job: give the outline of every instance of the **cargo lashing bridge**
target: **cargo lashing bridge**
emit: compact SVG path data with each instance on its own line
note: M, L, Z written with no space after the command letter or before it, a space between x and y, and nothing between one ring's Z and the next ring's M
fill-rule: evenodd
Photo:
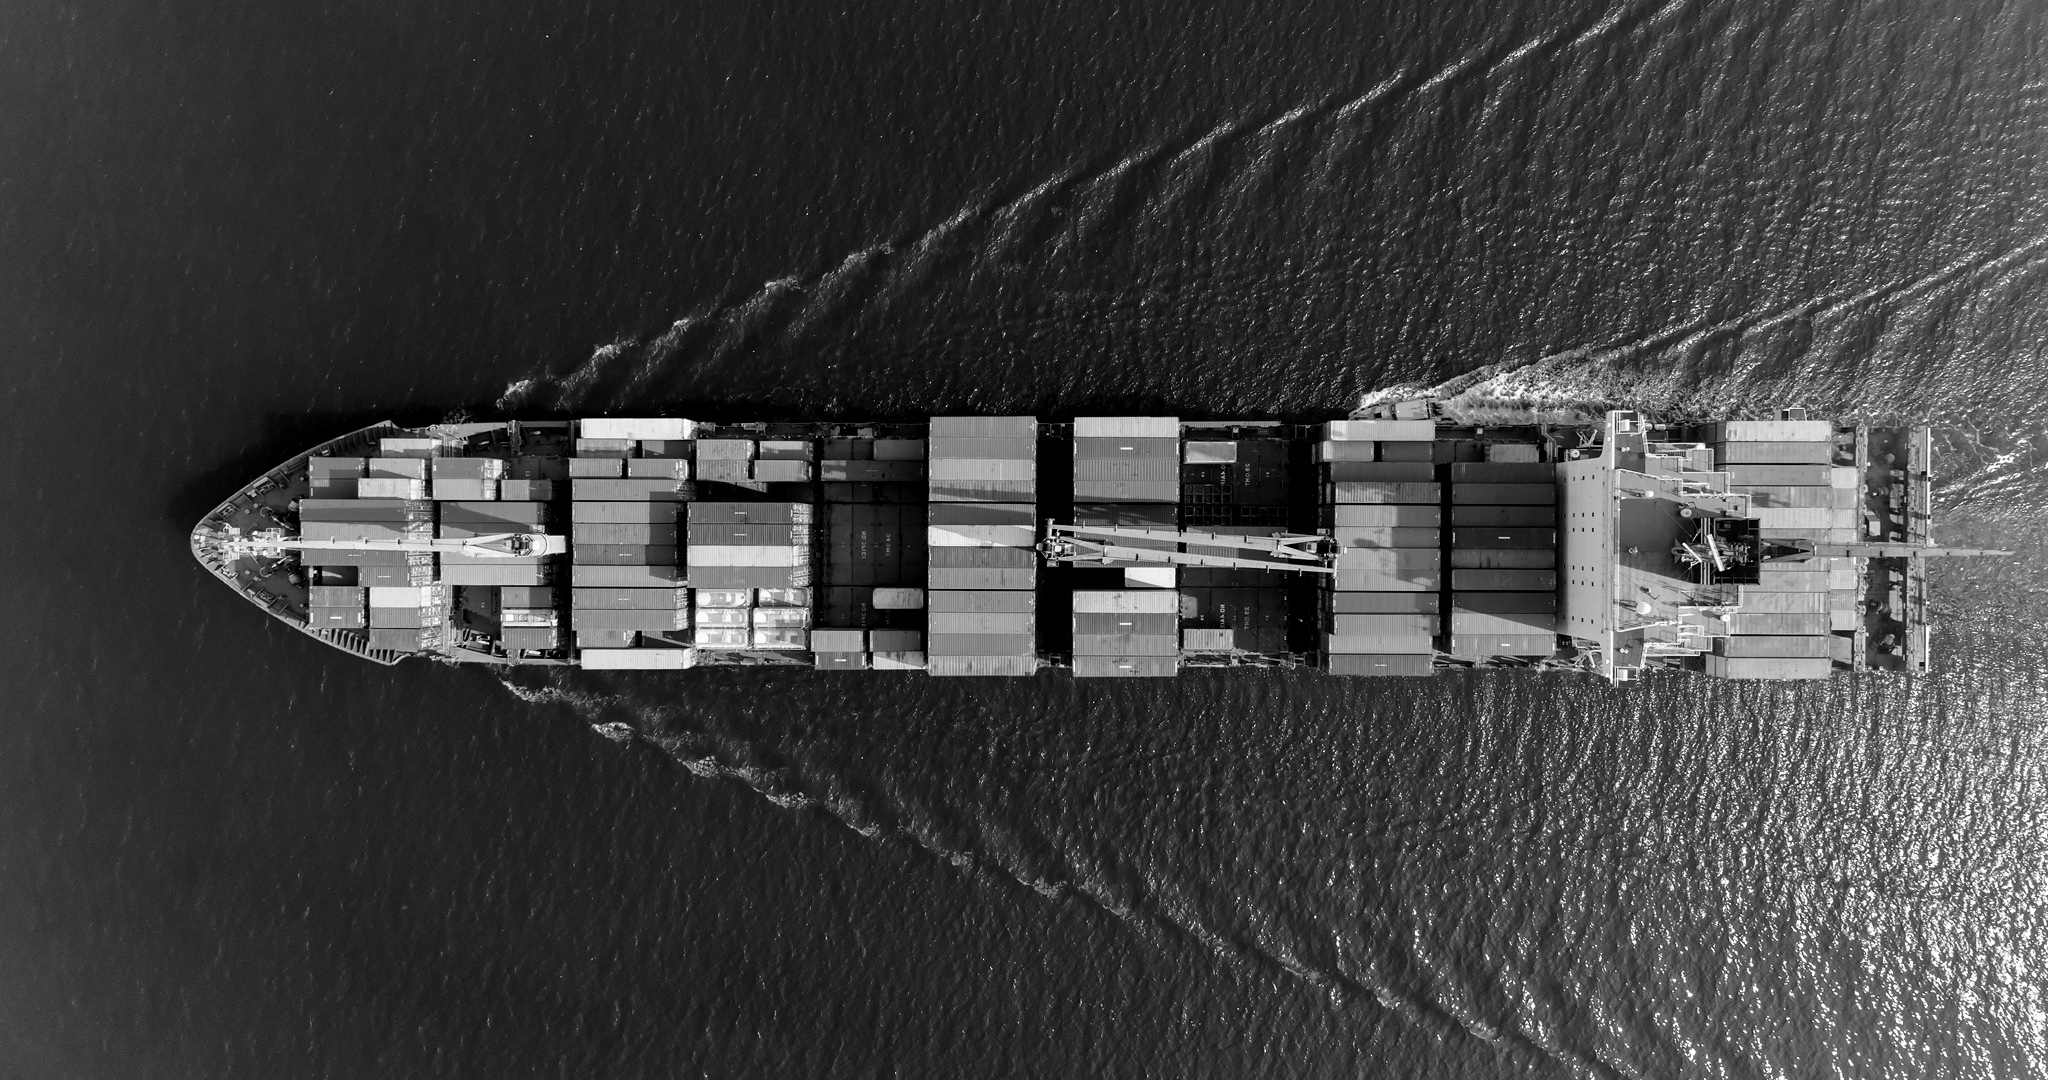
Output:
M1277 533L1265 536L1225 534L1206 531L1064 524L1048 521L1039 549L1045 560L1064 563L1134 561L1177 565L1335 574L1335 552L1329 536ZM1118 544L1118 540L1161 542L1205 548L1218 548L1257 553L1265 557L1214 554Z

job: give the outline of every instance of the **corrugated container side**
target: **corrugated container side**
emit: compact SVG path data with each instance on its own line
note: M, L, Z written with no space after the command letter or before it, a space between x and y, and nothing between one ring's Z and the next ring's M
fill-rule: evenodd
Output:
M1769 590L1756 586L1745 586L1738 588L1738 606L1743 612L1766 613L1814 613L1828 610L1828 593L1818 590ZM1823 577L1826 575L1816 574L1811 576Z
M699 462L695 473L699 479L708 483L740 484L750 482L753 478L752 461L713 459Z
M928 445L929 461L990 461L1035 462L1037 454L1037 441L1035 437L1006 438L988 437L962 438L942 438L933 438Z
M1347 638L1371 636L1430 637L1440 632L1440 617L1434 614L1418 613L1378 613L1374 614L1334 614L1328 617L1326 629L1331 635Z
M575 608L673 610L682 606L683 599L678 588L670 587L629 588L624 587L574 587L572 594L572 604Z
M1180 598L1176 592L1144 589L1127 590L1077 590L1071 595L1072 610L1077 613L1168 613L1177 614L1180 609Z
M1036 633L1036 613L946 612L933 612L928 614L928 630L932 635L995 634L1025 635Z
M682 503L633 501L599 502L574 503L573 517L577 524L676 524L679 520Z
M809 461L782 459L762 459L753 462L752 479L763 482L792 483L809 481L812 475L812 465Z
M1496 592L1453 592L1452 605L1454 611L1509 614L1514 613L1554 613L1558 606L1558 595L1555 591L1529 592L1500 591Z
M1442 442L1390 442L1375 443L1377 460L1384 462L1400 462L1433 463L1440 459L1448 461L1448 449L1450 444Z
M1170 636L1178 632L1179 615L1174 613L1090 612L1073 612L1071 629L1074 634ZM937 621L933 625L934 632L938 631ZM935 614L933 620L941 617Z
M1181 452L1181 444L1178 438L1125 437L1121 438L1075 438L1072 444L1073 458L1077 464L1082 461L1162 461L1178 464ZM1235 443L1225 444L1235 449Z
M1435 423L1430 420L1347 420L1330 422L1325 425L1324 439L1335 441L1395 441L1406 442L1435 440Z
M814 444L808 440L764 440L759 441L757 452L759 458L763 460L787 460L810 461L814 456Z
M605 629L614 630L669 630L685 628L688 624L686 615L674 609L616 608L574 608L570 614L571 627L577 631Z
M1440 546L1442 531L1434 528L1337 526L1330 531L1333 539L1340 548L1425 548L1434 549Z
M870 651L878 653L912 652L922 652L923 634L915 630L902 630L876 629L868 632L868 647Z
M673 523L594 523L578 522L572 526L573 543L675 545L678 541L678 526Z
M500 498L506 500L544 502L552 500L555 496L554 481L546 479L508 479L500 482Z
M1451 496L1453 503L1475 505L1554 505L1556 501L1555 484L1504 484L1464 483L1451 485Z
M699 462L718 460L731 460L747 461L755 458L756 444L752 439L698 439L696 447L696 455Z
M1386 571L1364 570L1339 570L1333 577L1334 589L1343 592L1433 592L1439 588L1441 573L1429 570L1398 570Z
M681 568L673 565L576 565L571 570L573 585L580 586L654 586L680 583L683 576Z
M352 606L311 606L308 611L308 627L316 629L361 629L367 625L366 609L359 603Z
M1029 590L1036 586L1036 570L1029 568L1013 569L995 568L983 569L971 568L957 569L940 567L930 569L927 575L929 588L935 590Z
M567 460L567 475L574 479L597 478L622 478L625 474L625 459L617 457L578 457Z
M870 670L872 666L871 657L865 652L830 652L817 650L814 643L814 668L818 670Z
M690 524L747 524L770 525L810 524L815 516L807 504L784 502L736 502L703 501L688 503L687 519Z
M1479 658L1490 656L1547 657L1557 652L1556 634L1543 633L1539 634L1510 634L1454 635L1450 638L1451 654L1458 657Z
M1401 569L1434 570L1441 566L1441 552L1431 548L1347 548L1337 552L1335 565L1338 570L1390 570Z
M1716 639L1714 652L1731 657L1789 657L1826 658L1831 656L1832 636L1806 635L1739 635Z
M699 629L724 628L749 628L753 625L752 608L712 607L695 609L696 623Z
M1753 507L1753 516L1762 529L1826 529L1830 527L1830 510L1824 507L1804 508Z
M808 565L808 552L798 547L761 545L702 545L693 543L687 548L688 564L693 572L701 568L724 567L765 567L794 568ZM606 559L584 560L581 555L584 545L578 545L578 561L625 561Z
M1141 482L1177 482L1182 464L1172 458L1152 458L1148 459L1076 459L1073 464L1072 478L1077 482L1095 483L1120 481Z
M367 598L366 590L359 586L313 585L309 587L309 602L312 606L327 607L363 607Z
M1833 435L1833 422L1826 420L1729 420L1712 425L1708 441L1745 442L1831 442Z
M928 483L927 498L933 502L992 502L997 503L1036 502L1035 481L1001 481L935 480Z
M1035 653L1036 635L1025 633L1010 634L963 634L929 635L926 650L929 656L975 656L1030 655Z
M758 606L809 607L811 602L811 591L806 588L796 588L782 589L764 588L755 590L755 602Z
M1739 464L1803 464L1828 465L1832 462L1833 446L1831 442L1760 441L1756 442L1727 442L1714 445L1716 465Z
M427 459L417 458L371 458L366 461L365 478L407 478L421 480L427 479L429 463Z
M632 478L687 480L691 476L688 460L673 458L633 458L625 460L625 475Z
M399 524L384 522L358 522L302 521L300 535L307 540L353 541L368 540L396 541L403 537L403 529Z
M1414 613L1433 614L1439 612L1440 594L1433 592L1331 592L1325 594L1328 610L1334 614Z
M925 670L927 662L926 654L920 650L910 651L876 651L872 654L874 670Z
M935 458L928 463L928 477L932 484L938 485L942 482L968 481L973 482L1001 482L1011 484L1036 484L1036 461L1027 460L994 459L984 458Z
M618 565L677 565L677 547L673 545L634 545L578 544L572 546L572 559L579 564Z
M1503 442L1490 442L1485 444L1485 453L1488 463L1507 464L1537 463L1540 459L1540 449L1535 443Z
M929 422L929 434L933 439L946 438L1037 438L1039 421L1033 416L974 416L970 417L932 417Z
M719 523L691 521L687 526L687 540L693 549L701 546L791 548L808 545L800 527L786 524Z
M1450 465L1450 479L1455 484L1471 483L1486 484L1555 484L1555 463L1460 462Z
M1074 497L1078 500L1120 502L1174 503L1179 501L1180 494L1177 480L1078 480L1074 481Z
M442 583L448 585L481 586L538 585L546 581L545 572L540 566L531 564L503 565L501 560L480 561L471 565L452 565L444 558L439 577Z
M1528 592L1553 591L1557 588L1557 577L1554 570L1523 569L1454 569L1451 574L1453 590L1462 591Z
M1036 528L1035 506L1027 503L943 503L929 505L927 511L927 524L934 526L977 525L1010 525Z
M1238 447L1235 442L1219 441L1192 441L1185 444L1182 459L1189 464L1224 464L1235 463L1238 459Z
M922 461L927 457L925 440L899 439L876 439L873 443L873 459L877 461Z
M1324 669L1328 674L1346 676L1380 676L1425 677L1435 674L1434 659L1430 654L1385 654L1336 653L1326 655Z
M1785 657L1727 657L1710 654L1704 658L1706 674L1714 677L1738 679L1801 680L1821 680L1829 678L1832 673L1832 662L1828 659Z
M579 663L588 670L680 670L694 667L695 650L678 648L635 648L628 649L595 650L579 653Z
M402 652L415 652L420 651L419 631L415 628L370 628L367 634L369 647L374 650Z
M649 478L593 479L571 479L571 495L575 501L641 501L652 500L681 501L687 489L686 482Z
M1501 635L1556 634L1556 616L1549 612L1501 613L1453 610L1451 617L1451 634L1458 636L1484 636Z
M1413 503L1435 505L1441 502L1441 487L1438 483L1400 482L1336 482L1329 485L1328 502L1340 504L1400 504Z
M1459 528L1488 528L1495 527L1514 528L1547 527L1554 526L1556 518L1556 506L1550 505L1485 506L1475 505L1457 505L1452 508L1452 526Z
M925 595L923 590L917 588L897 587L883 587L875 589L872 600L873 607L878 610L913 610L922 609L925 605Z
M1373 461L1335 461L1326 466L1329 479L1337 483L1365 481L1391 483L1428 482L1434 479L1436 467L1426 462Z
M866 631L861 629L819 628L811 631L811 643L814 650L832 652L861 652L866 650Z
M1460 527L1453 530L1451 540L1453 547L1470 548L1555 548L1558 534L1554 528L1497 527Z
M1376 443L1372 441L1341 441L1325 440L1318 443L1314 453L1314 460L1318 463L1341 462L1371 462L1377 460Z
M456 522L494 524L499 523L532 525L547 522L549 509L543 503L527 502L490 501L486 502L451 502L438 504L440 520L445 523Z
M537 651L557 649L561 645L560 633L557 628L550 626L538 626L532 627L515 626L503 628L500 637L501 645L506 648Z
M317 478L360 478L366 474L366 459L362 457L339 457L317 456L306 459L309 476Z
M1730 485L1803 486L1825 486L1831 483L1831 469L1823 464L1737 464L1726 464L1722 469L1727 473Z
M1074 657L1087 656L1162 656L1177 655L1179 651L1179 637L1177 632L1165 635L1102 635L1076 634L1073 638L1073 653Z
M1076 439L1099 438L1155 438L1179 440L1180 424L1178 417L1077 417L1074 423L1073 434Z
M1323 652L1327 654L1352 653L1395 654L1434 654L1433 638L1428 635L1361 635L1341 636L1327 633L1322 640Z
M1035 568L1038 561L1036 552L1029 548L1001 547L935 547L928 548L928 567L935 569L999 568L1008 569Z
M1731 633L1741 635L1826 635L1831 632L1832 622L1828 614L1823 611L1816 613L1737 612L1727 617Z
M1441 507L1433 505L1370 504L1366 505L1342 505L1327 507L1333 528L1407 527L1424 527L1437 530L1441 525Z
M1450 554L1450 566L1454 569L1548 569L1556 566L1556 551L1545 548L1454 548Z
M1228 651L1235 648L1234 631L1230 629L1214 629L1193 628L1183 631L1183 649L1191 651Z
M698 648L743 649L750 647L752 642L751 630L743 627L737 628L700 628L694 632L693 640Z
M694 424L689 419L668 417L653 418L585 418L579 421L578 428L581 435L588 438L611 438L625 440L688 440L694 435Z
M507 586L499 589L499 601L502 608L542 608L551 607L554 602L554 590L547 586Z
M373 628L408 628L417 629L424 624L419 608L390 608L370 607L368 611L368 625Z
M953 525L949 526L930 526L927 530L927 542L930 547L995 547L1030 548L1037 542L1037 531L1033 526L1013 525Z
M574 451L578 456L623 458L634 451L634 441L625 439L577 438L574 443Z
M1004 591L994 592L972 591L934 591L927 594L928 608L932 613L947 612L1028 612L1036 610L1036 593L1032 591Z
M926 669L928 674L937 677L971 677L984 676L1007 677L1027 677L1036 673L1038 661L1035 655L955 656L933 654L928 651L926 655Z
M1129 677L1154 678L1173 677L1178 671L1178 653L1171 656L1074 656L1072 675L1081 678L1110 678Z

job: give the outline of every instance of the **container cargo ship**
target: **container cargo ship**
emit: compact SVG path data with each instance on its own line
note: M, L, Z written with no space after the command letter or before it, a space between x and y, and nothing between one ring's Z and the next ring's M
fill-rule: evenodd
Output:
M1927 558L1997 553L1934 546L1930 535L1930 429L1833 422L1787 408L1774 418L1668 425L1625 409L1579 424L1463 424L1429 401L1405 401L1323 424L1121 415L1047 424L1032 416L940 416L923 423L714 423L660 416L367 427L315 447L269 471L205 516L190 537L198 561L248 600L326 644L383 665L418 656L453 663L644 670L750 665L1018 678L1056 667L1082 678L1167 677L1189 667L1302 667L1340 676L1423 677L1459 667L1586 671L1619 683L1660 667L1739 679L1823 679L1838 671L1924 672L1929 666Z

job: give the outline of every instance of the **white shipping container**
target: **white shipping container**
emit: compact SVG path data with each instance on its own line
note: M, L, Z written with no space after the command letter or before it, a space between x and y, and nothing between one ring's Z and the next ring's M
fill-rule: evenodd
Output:
M370 607L391 609L420 608L425 600L425 588L417 586L373 586L368 589Z
M805 588L763 588L755 590L755 602L761 606L808 607L810 602L809 590Z
M1830 474L1830 485L1836 489L1856 489L1860 488L1859 477L1859 470L1854 466L1831 467Z
M923 590L916 588L882 587L874 590L872 601L873 607L879 610L917 610L925 607L925 598Z
M1313 456L1314 462L1323 463L1346 461L1370 462L1377 460L1376 441L1350 441L1324 440L1317 443Z
M734 628L709 628L701 627L694 632L693 640L699 648L745 649L751 645L751 632L744 627Z
M694 545L687 548L687 563L693 567L727 566L734 567L792 567L808 565L807 552L797 547L757 545Z
M1760 528L1771 529L1826 529L1830 527L1831 511L1827 508L1787 507L1754 507L1752 513Z
M1490 463L1534 463L1540 461L1539 447L1533 443L1491 442L1485 445L1486 461Z
M807 632L801 629L787 628L771 628L757 627L753 632L753 640L752 647L757 649L800 650L807 648Z
M1125 437L1150 438L1179 438L1180 424L1178 417L1079 417L1074 421L1073 434L1074 438L1102 438Z
M1072 610L1077 613L1136 613L1145 614L1178 613L1180 608L1178 593L1146 589L1128 590L1095 590L1075 591L1072 595Z
M1222 464L1235 463L1238 459L1238 446L1236 442L1220 441L1189 441L1183 448L1185 462L1189 464Z
M695 606L700 609L711 608L743 608L751 606L752 590L694 590Z
M1833 423L1826 420L1731 420L1716 424L1718 437L1707 441L1772 442L1825 442L1833 439Z
M374 457L367 460L366 477L405 477L423 480L427 478L429 461L423 458L383 457Z
M1183 632L1183 648L1188 650L1205 651L1226 651L1234 648L1234 631L1230 629L1188 629Z
M1328 422L1325 426L1325 438L1334 441L1376 441L1399 442L1430 441L1435 438L1435 423L1429 420L1347 420Z
M435 456L440 446L439 440L428 438L398 437L382 437L379 446L381 456L426 457Z
M551 608L507 608L500 611L500 624L507 627L553 626L558 624L558 612Z
M1124 570L1124 583L1127 589L1147 589L1170 590L1176 587L1176 569L1170 565L1161 567L1129 567Z
M591 649L579 653L581 665L587 669L598 670L680 670L695 667L696 654L694 649L682 648L624 648L620 649Z
M357 482L357 497L365 499L387 499L422 500L427 497L427 480L402 477L365 477Z
M921 651L901 651L899 652L875 652L872 657L873 670L924 670L926 666L926 654Z
M585 418L579 423L581 437L590 439L655 440L686 440L693 437L694 425L691 420L680 418Z
M750 614L752 608L697 608L696 613L696 622L699 627L713 628L718 627L745 627L753 625Z

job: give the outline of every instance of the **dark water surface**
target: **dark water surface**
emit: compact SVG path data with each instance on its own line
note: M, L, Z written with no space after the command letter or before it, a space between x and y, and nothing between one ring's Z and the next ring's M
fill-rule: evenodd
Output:
M1336 4L906 3L841 7L772 1L612 9L375 3L14 5L0 10L0 388L12 425L0 782L0 1077L1130 1076L2031 1077L2048 1073L2048 544L2048 139L2048 8L2021 3ZM190 563L184 532L225 491L294 450L366 420L608 409L853 417L984 411L1333 415L1396 383L1716 415L1794 405L1939 420L1944 537L2020 548L2021 559L1940 569L1935 674L1776 687L1667 676L1626 688L1506 673L1398 683L1194 674L1160 686L729 673L541 679L355 662L259 616ZM645 737L617 747L586 726L614 719Z

